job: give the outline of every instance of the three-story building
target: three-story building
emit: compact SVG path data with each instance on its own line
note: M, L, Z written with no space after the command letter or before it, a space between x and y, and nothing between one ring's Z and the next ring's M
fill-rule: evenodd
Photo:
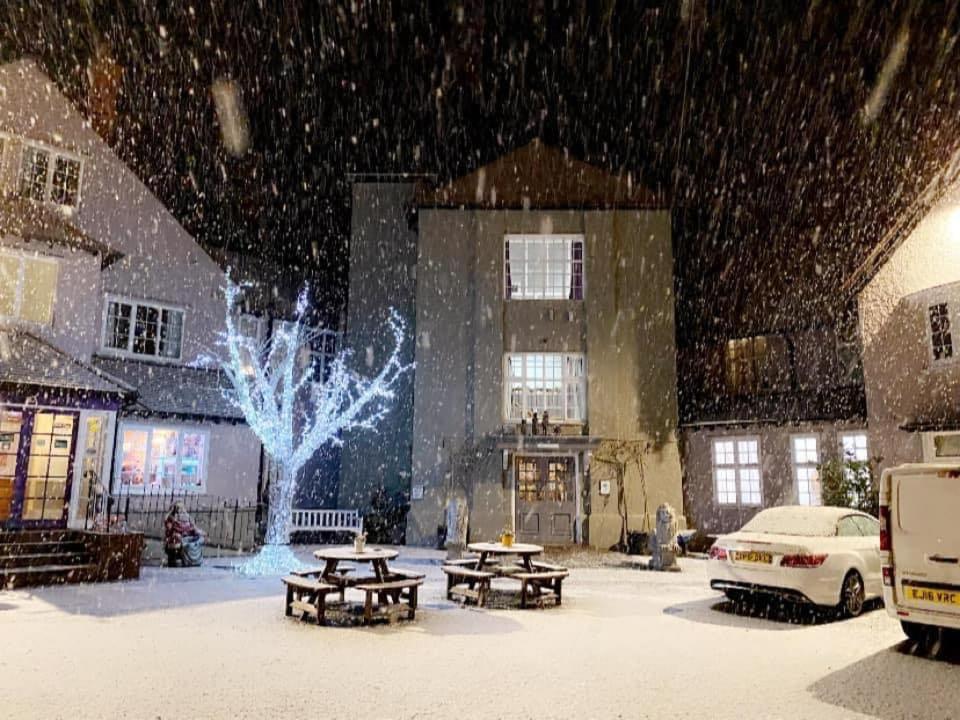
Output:
M428 182L360 183L355 184L346 342L361 367L376 368L390 346L384 330L389 306L407 319L409 358L416 363L408 385L400 388L393 409L376 433L350 433L345 439L341 477L340 506L362 506L373 486L409 491L408 543L433 543L451 497L467 499L471 538L490 540L509 528L522 540L553 544L586 543L603 549L619 541L621 522L616 475L595 461L616 441L639 448L634 461L625 462L623 501L631 530L651 530L657 506L666 501L683 510L678 445L671 218L665 200L625 177L614 176L536 141L440 188Z

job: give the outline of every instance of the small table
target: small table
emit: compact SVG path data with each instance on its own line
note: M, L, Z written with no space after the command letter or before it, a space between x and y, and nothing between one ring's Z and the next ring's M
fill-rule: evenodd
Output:
M520 557L524 569L528 572L535 572L530 560L533 556L542 554L545 549L541 546L533 544L517 543L507 546L501 543L480 542L468 544L468 549L480 555L476 566L478 570L482 570L489 556L502 556L515 555Z
M397 550L371 547L359 552L350 546L317 549L313 555L326 563L319 573L320 580L339 589L343 604L346 589L351 588L364 593L363 617L365 622L372 622L374 610L373 595L378 595L377 613L393 616L392 612L402 609L402 601L407 600L408 619L414 619L417 602L417 589L423 582L423 575L413 575L405 571L391 571L386 563L399 555ZM342 562L370 563L373 571L373 576L348 576L347 571L338 571L338 564Z

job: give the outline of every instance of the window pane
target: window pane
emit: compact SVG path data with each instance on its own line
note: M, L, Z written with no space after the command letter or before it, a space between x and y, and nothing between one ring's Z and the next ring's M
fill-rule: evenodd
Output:
M575 236L539 235L518 236L506 236L504 243L505 298L510 299L572 299L581 300L583 296L583 241Z
M23 295L20 313L21 318L27 321L46 325L52 322L59 266L56 262L28 258L24 259L24 274Z
M138 487L142 487L144 483L148 437L148 431L137 429L128 429L123 431L120 481L122 485Z
M132 311L132 305L110 301L108 305L106 343L107 347L126 350L129 344L130 332L130 323Z
M948 306L945 302L929 306L929 316L931 335L931 341L934 360L949 359L953 356L952 339Z
M152 486L168 489L175 487L178 462L178 434L176 430L161 428L153 428L151 432L150 453L150 466L149 481Z
M160 313L158 309L153 307L138 305L136 309L136 320L134 329L133 352L137 354L149 355L153 356L157 355L157 342L159 331L159 321Z
M21 264L21 258L9 255L0 255L0 317L15 317L17 312L16 302L18 289L20 285L19 275Z
M52 201L61 205L76 206L79 187L80 161L63 157L57 157L54 166L54 171L52 179L51 196Z
M867 434L863 433L841 435L841 445L843 453L843 459L865 462L869 459Z
M162 320L160 340L160 355L164 357L173 358L179 358L181 351L181 342L183 318L183 312L164 309L162 312Z
M45 151L29 146L25 146L23 151L20 182L20 194L25 197L36 200L45 200L47 176L49 165L49 154Z
M182 443L181 472L181 485L186 486L194 486L199 487L203 485L204 480L202 476L205 451L205 435L198 432L184 432Z
M934 441L935 457L942 458L960 457L960 434L934 435Z
M797 482L798 494L798 502L802 505L822 505L819 477L818 472L816 468L806 467L800 467L795 470Z
M747 505L757 505L761 504L760 478L759 470L755 468L746 468L740 470L741 502Z
M718 502L722 504L736 504L737 500L736 485L736 470L728 468L720 468L716 470L716 481Z

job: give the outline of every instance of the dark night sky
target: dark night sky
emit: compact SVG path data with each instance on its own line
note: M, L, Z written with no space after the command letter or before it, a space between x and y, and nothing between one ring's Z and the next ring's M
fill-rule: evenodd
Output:
M414 172L456 177L538 136L612 171L629 171L673 197L681 345L720 333L813 322L833 304L837 287L959 143L960 98L957 2L616 2L612 0L365 2L49 2L29 0L0 7L0 58L35 54L70 96L84 105L87 59L99 41L125 69L116 148L203 243L266 253L319 277L331 302L342 302L349 217L348 172ZM252 149L238 160L222 149L209 87L219 76L236 80L249 116Z

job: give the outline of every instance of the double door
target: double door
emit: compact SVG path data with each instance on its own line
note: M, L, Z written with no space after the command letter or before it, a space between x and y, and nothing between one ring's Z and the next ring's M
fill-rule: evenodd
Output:
M25 407L0 407L0 525L11 527L41 527L62 525L66 523L72 483L73 464L79 421L79 411L55 409L40 409Z
M553 456L519 455L515 459L516 499L516 531L518 540L537 544L558 545L574 543L575 538L577 503L577 484L578 465L576 456Z

